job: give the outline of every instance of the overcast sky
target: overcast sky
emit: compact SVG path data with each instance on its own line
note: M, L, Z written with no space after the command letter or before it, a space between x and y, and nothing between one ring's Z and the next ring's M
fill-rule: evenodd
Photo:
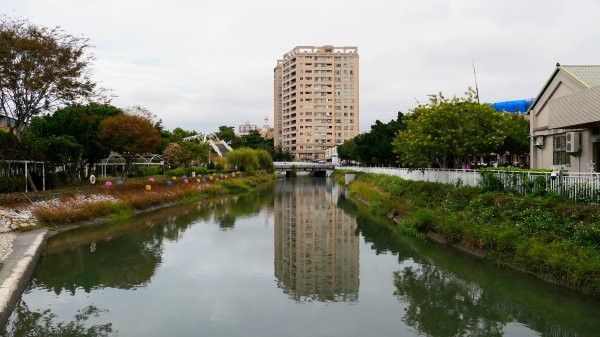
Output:
M366 132L376 119L386 122L395 117L398 110L406 112L432 93L443 92L446 96L461 95L467 87L474 86L472 59L475 60L481 101L496 102L536 96L558 62L562 64L600 64L600 0L554 0L544 1L514 0L394 0L296 1L264 0L1 0L0 13L28 19L36 24L50 27L59 26L72 35L83 35L92 40L94 56L93 78L116 95L113 104L120 107L142 105L157 114L167 128L182 127L189 130L214 131L220 125L238 126L246 121L262 126L266 114L273 125L273 68L278 58L298 45L314 45L357 46L360 57L360 130Z

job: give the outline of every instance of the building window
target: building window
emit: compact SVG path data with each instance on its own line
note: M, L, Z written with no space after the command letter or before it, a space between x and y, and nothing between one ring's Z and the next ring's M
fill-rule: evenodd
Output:
M553 165L561 165L570 166L570 156L566 152L566 134L556 135L553 138Z

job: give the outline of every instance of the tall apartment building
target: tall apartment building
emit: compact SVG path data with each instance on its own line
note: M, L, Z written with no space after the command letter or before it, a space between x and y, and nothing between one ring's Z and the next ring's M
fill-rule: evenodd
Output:
M325 149L338 145L359 134L359 55L356 47L337 47L329 46L299 46L284 55L282 59L277 61L277 65L274 70L274 87L275 97L274 101L275 145L289 151L299 160L321 160L325 158Z

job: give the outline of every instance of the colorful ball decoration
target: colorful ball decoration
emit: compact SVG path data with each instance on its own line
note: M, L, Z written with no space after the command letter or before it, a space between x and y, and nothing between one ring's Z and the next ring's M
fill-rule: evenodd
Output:
M107 187L111 187L112 186L112 182L110 181L106 181L104 185Z
M176 176L172 176L172 180L176 180L178 178Z
M197 182L200 183L201 183L201 179L197 179Z
M201 181L203 182L201 183L206 183L206 178L203 177Z
M168 182L167 180L167 186L170 187L174 184L173 183L170 179Z
M154 183L155 182L155 178L152 177L147 180L151 183Z
M189 182L189 180L188 179L184 179L183 183L184 181L184 184L188 184Z
M220 174L220 179L224 179L224 175L222 174Z
M124 181L122 180L117 180L116 184L119 185L125 184L124 183Z
M152 187L150 186L152 185L146 185L145 188L147 191L150 191Z

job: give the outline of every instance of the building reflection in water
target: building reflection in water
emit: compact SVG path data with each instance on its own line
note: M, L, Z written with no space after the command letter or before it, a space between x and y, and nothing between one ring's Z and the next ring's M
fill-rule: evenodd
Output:
M278 184L274 203L275 217L274 245L275 249L275 274L280 288L297 301L354 301L358 300L359 282L359 238L356 231L357 227L356 219L346 214L336 206L338 190L329 179L326 185L323 180L315 178L297 178L294 183L282 182Z

